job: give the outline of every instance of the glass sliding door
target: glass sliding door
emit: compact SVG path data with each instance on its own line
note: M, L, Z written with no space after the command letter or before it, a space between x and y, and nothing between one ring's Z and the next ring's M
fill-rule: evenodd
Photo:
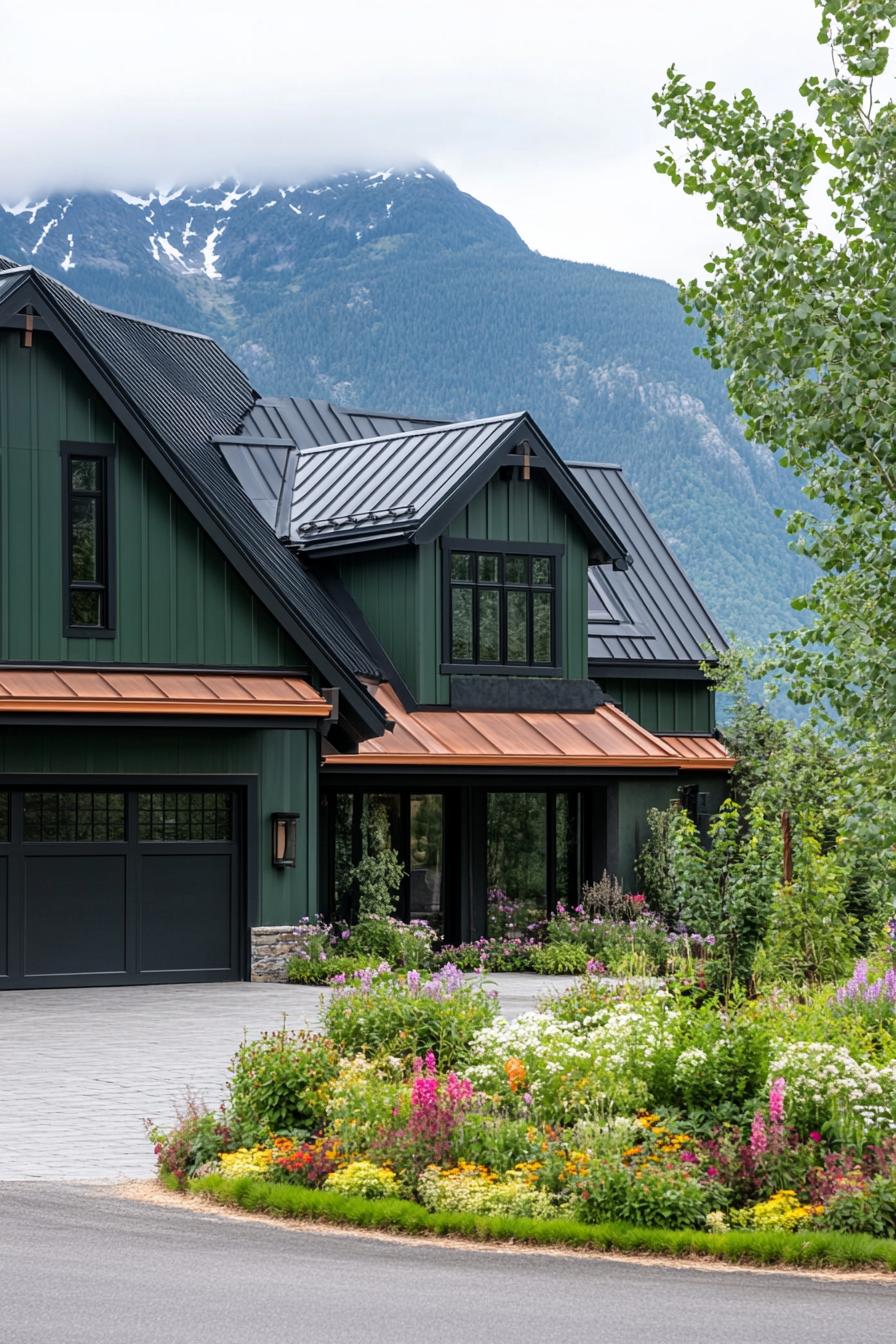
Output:
M442 932L444 918L443 903L444 875L444 816L443 797L440 793L410 796L409 823L408 902L409 918L427 920L437 931Z
M488 792L486 798L486 870L487 878L486 931L488 936L525 936L551 913L558 903L578 905L581 888L582 859L581 794L552 789L538 792Z
M486 803L487 936L523 935L534 925L546 918L548 905L547 863L548 857L548 796L546 792L488 792Z
M378 792L358 791L333 794L330 808L332 869L330 909L334 917L351 921L357 917L357 894L352 877L353 867L368 855L375 855L391 848L397 853L405 873L395 904L395 915L402 919L425 919L441 932L443 924L444 878L444 807L442 793L413 794L408 791Z

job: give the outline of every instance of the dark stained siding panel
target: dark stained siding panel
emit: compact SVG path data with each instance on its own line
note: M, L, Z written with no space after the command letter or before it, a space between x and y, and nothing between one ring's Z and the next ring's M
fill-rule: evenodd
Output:
M89 661L194 665L303 667L307 662L129 438L53 339L37 332L30 352L21 348L17 334L3 331L0 335L0 659L26 661ZM62 440L116 444L115 482L116 635L114 639L65 638L63 634L61 484L59 445Z

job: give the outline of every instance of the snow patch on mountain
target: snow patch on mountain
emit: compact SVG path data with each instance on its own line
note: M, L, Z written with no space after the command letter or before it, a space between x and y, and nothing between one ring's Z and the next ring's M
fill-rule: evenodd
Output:
M215 250L216 244L225 232L226 224L214 226L202 249L203 267L205 274L211 279L221 279L221 272L217 269L216 264L218 257Z
M31 203L26 197L15 205L9 205L0 203L0 207L8 214L15 216L26 214L30 215L29 223L34 224L37 213L49 204L49 200L45 198L41 202Z

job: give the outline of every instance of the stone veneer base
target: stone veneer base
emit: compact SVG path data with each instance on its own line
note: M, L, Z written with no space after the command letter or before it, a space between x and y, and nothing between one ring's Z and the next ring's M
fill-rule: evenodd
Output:
M290 925L284 926L260 926L251 929L250 978L252 982L278 983L287 983L286 966L289 959L296 954L298 945L295 926Z

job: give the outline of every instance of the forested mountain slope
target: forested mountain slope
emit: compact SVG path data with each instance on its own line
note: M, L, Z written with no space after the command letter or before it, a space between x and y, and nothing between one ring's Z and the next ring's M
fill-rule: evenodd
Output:
M404 172L352 173L301 186L242 186L232 183L135 195L123 192L82 193L0 206L0 254L42 267L101 304L214 334L264 391L323 396L344 404L456 419L528 408L565 457L622 463L721 625L751 639L793 619L787 600L808 585L808 566L790 554L773 506L793 507L800 497L794 482L763 450L745 443L728 402L723 377L691 354L693 339L669 284L608 269L547 258L529 249L509 222L457 188L448 176L426 166Z

